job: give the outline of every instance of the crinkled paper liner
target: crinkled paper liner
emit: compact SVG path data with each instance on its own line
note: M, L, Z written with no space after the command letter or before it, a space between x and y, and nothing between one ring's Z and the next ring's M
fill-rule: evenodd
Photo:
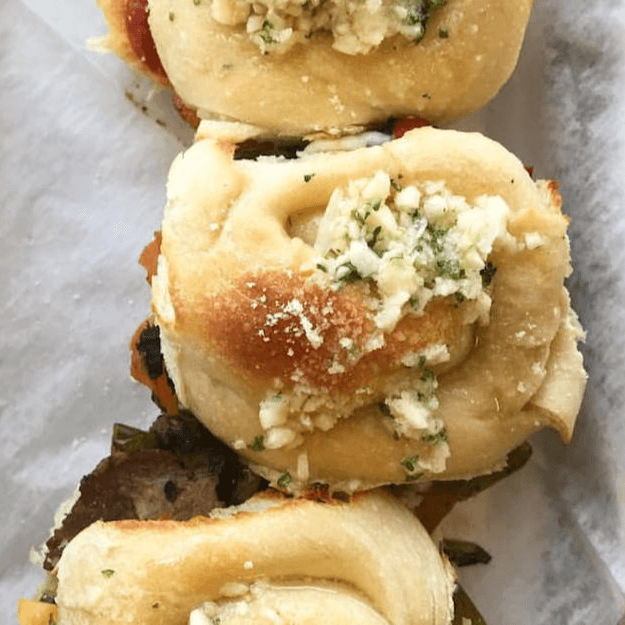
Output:
M193 136L172 112L169 92L153 93L114 58L89 51L84 41L105 31L96 3L71 0L4 0L0 23L1 229L0 270L2 289L0 340L0 466L4 477L0 510L0 597L7 623L14 622L17 597L32 595L42 573L29 562L29 551L46 540L57 508L72 492L79 479L107 453L112 423L119 420L145 428L156 415L146 392L128 379L128 339L148 310L149 292L136 259L158 225L165 199L165 179L171 160ZM457 126L480 130L513 150L542 177L558 178L571 222L570 232L575 271L569 283L573 302L589 335L583 349L590 382L572 445L565 448L551 431L534 436L534 457L524 470L472 500L458 506L442 525L446 536L477 541L494 556L490 564L462 569L460 579L490 625L615 625L624 615L625 559L622 512L625 501L625 420L621 415L625 401L625 270L625 4L574 0L537 0L519 66L510 82L487 108Z

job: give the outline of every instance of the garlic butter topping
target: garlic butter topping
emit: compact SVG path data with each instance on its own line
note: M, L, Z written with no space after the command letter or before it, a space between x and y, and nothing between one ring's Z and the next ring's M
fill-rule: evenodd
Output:
M375 321L380 330L391 331L404 314L419 315L434 296L454 296L458 302L476 300L484 319L488 313L490 299L484 287L488 282L487 258L496 239L508 237L506 226L510 210L502 198L495 196L480 196L470 205L464 197L455 195L441 182L428 182L420 187L413 185L402 187L401 181L393 181L385 172L378 172L374 177L351 182L347 190L337 189L332 196L320 225L315 247L318 254L316 265L318 271L325 275L330 288L337 289L347 283L364 280L377 290Z
M380 353L400 322L406 318L424 318L433 313L430 304L446 299L461 308L462 324L488 323L491 302L489 284L496 269L487 261L496 240L504 245L514 242L507 230L510 208L500 196L480 196L473 202L453 193L444 182L429 181L424 183L403 185L401 180L393 180L386 172L380 171L371 177L351 181L347 188L335 189L319 223L314 245L316 255L310 266L303 267L313 283L336 293L346 288L358 290L372 321L372 333L356 347L352 338L344 337L338 342L345 354L337 354L328 364L328 373L339 376L366 354ZM421 439L433 447L431 453L407 460L404 466L409 477L425 470L436 472L444 470L448 454L447 435L443 421L435 415L439 404L436 396L437 380L432 368L451 359L446 343L439 342L404 352L399 361L408 375L393 377L381 392L363 386L348 397L293 379L295 385L287 389L280 380L261 402L259 409L260 424L265 432L263 443L265 448L295 447L303 442L302 432L313 429L330 430L339 418L349 415L357 407L377 401L381 417L398 436ZM314 348L323 337L302 323ZM292 302L293 313L303 314Z
M249 38L265 53L272 52L284 53L298 42L305 42L317 31L331 32L333 39L333 48L345 54L363 54L378 46L387 38L399 34L408 39L417 42L424 36L427 22L432 12L437 8L445 4L445 0L215 0L212 5L212 16L217 22L229 25L244 25Z

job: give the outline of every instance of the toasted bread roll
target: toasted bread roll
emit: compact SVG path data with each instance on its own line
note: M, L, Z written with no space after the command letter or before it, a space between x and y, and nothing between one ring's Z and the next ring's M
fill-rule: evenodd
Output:
M307 155L291 160L233 161L231 145L206 125L198 143L176 160L170 174L157 273L152 279L154 315L161 330L161 346L180 400L219 437L236 448L283 488L321 481L346 490L419 478L454 479L489 472L503 465L506 453L542 426L554 427L569 441L586 381L576 341L583 337L562 282L570 272L567 224L555 183L534 182L519 161L501 146L479 135L422 128L379 146Z
M198 110L200 117L228 119L260 125L274 134L297 135L320 131L343 131L382 120L390 116L419 115L433 122L444 122L480 108L496 94L515 68L533 0L447 0L421 0L411 3L400 0L354 3L343 0L281 2L238 0L148 0L150 34L138 29L138 0L98 0L109 24L109 33L100 44L161 81L164 73L185 104ZM163 67L155 62L152 51L154 44ZM124 17L129 9L132 19Z
M397 501L381 491L355 495L350 502L286 499L274 493L259 494L238 508L229 508L213 519L200 517L188 522L159 521L97 522L81 533L66 547L58 568L58 604L60 625L87 625L93 623L186 625L193 610L192 623L344 623L347 614L358 616L358 622L385 625L446 625L452 621L453 571L415 517Z

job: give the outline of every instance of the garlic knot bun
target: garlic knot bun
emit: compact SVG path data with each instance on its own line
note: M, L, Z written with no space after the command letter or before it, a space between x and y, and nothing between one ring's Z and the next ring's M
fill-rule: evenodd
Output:
M478 134L422 128L377 146L326 152L305 152L297 158L262 157L255 160L235 160L228 134L243 138L241 126L203 125L196 144L178 157L171 168L156 275L152 277L153 311L161 333L161 347L179 398L212 432L247 457L273 483L288 490L319 481L349 492L374 485L421 479L457 479L489 472L503 466L506 453L544 425L557 429L566 442L570 439L586 381L576 342L584 335L570 306L563 280L570 272L567 224L555 182L534 182L518 159L498 144Z
M284 2L237 0L147 0L115 0L99 0L110 30L98 46L113 52L160 83L167 79L186 106L196 109L200 118L238 121L262 126L272 134L297 136L317 132L344 132L394 116L418 115L433 123L444 123L480 108L496 94L515 69L533 0L482 0L390 0L356 3L346 0L288 0Z
M67 545L58 566L58 607L60 625L110 624L185 625L290 623L300 625L341 625L352 619L364 625L449 625L453 615L454 570L413 514L386 492L370 492L354 495L349 502L334 500L289 499L275 493L261 493L240 506L222 509L210 517L197 517L189 521L128 521L96 522L82 532Z

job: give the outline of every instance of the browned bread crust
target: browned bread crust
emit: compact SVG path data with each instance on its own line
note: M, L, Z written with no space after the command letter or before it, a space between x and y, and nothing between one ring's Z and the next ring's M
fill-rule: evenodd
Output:
M397 34L365 54L347 54L332 48L333 38L328 32L319 31L284 53L263 54L247 35L244 24L226 25L213 19L215 2L182 0L150 0L149 5L149 25L164 71L146 65L128 33L127 6L139 3L135 0L98 0L109 25L109 33L103 40L105 48L114 52L139 71L147 72L161 83L165 74L183 102L199 113L200 117L229 119L259 125L278 135L299 135L319 131L344 131L394 116L419 115L434 123L452 120L483 106L496 94L515 68L534 0L450 0L432 14L422 40L417 44Z
M58 568L58 596L60 625L120 624L186 625L191 611L205 602L216 602L218 607L238 600L250 604L270 586L271 593L292 589L306 590L311 599L298 595L288 608L327 607L323 619L303 622L334 623L332 608L319 603L318 596L325 591L359 602L377 616L374 622L398 625L446 625L451 621L454 574L424 529L408 510L382 491L355 495L350 503L331 500L286 499L270 493L255 496L241 507L227 509L222 516L184 522L162 521L95 523L72 541L66 549Z
M582 335L562 284L570 271L566 220L555 183L535 183L518 160L498 144L479 135L423 128L381 146L313 155L294 160L232 161L233 145L211 136L207 125L202 139L175 162L170 174L158 270L152 281L154 309L166 362L181 401L221 439L238 448L274 481L287 471L293 484L320 481L348 490L417 477L406 463L417 456L420 462L436 452L423 440L398 435L380 406L397 376L421 376L399 362L409 349L444 342L452 359L438 371L438 415L445 424L450 454L443 469L422 470L425 476L452 480L489 472L504 464L505 454L542 426L555 427L566 441L570 438L586 381L577 344ZM298 215L324 208L335 189L381 170L405 184L443 179L453 192L471 201L484 194L498 196L509 208L505 238L495 244L489 259L498 270L492 283L490 324L463 323L463 306L441 297L433 299L422 316L403 319L385 335L385 344L351 364L341 361L344 371L328 366L345 336L360 348L376 329L357 283L338 289L323 289L314 278L314 251L306 234L293 231ZM308 410L312 418L322 417L318 427L295 426L303 441L259 450L258 441L269 432L260 422L261 405L280 381L287 391L298 377L311 387L311 402L321 402L322 408ZM323 419L335 409L344 409L335 423ZM347 419L344 406L354 404Z

